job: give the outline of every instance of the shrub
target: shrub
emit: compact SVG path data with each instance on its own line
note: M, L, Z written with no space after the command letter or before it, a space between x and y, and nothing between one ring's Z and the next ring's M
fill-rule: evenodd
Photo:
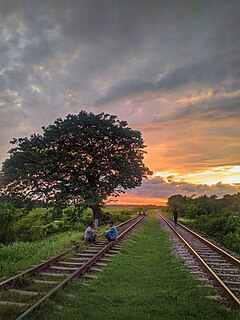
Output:
M64 222L60 220L61 221L54 221L48 224L43 227L44 230L47 235L53 234L58 232L63 231L64 227Z
M5 203L6 204L2 203L0 205L0 243L5 244L7 244L13 242L15 239L15 235L13 225L14 227L14 222L16 218L16 210L11 204Z
M236 253L240 253L240 227L239 227L236 233L230 233L225 236L224 235L223 241L223 245L236 252Z
M27 216L22 218L16 223L14 227L16 236L18 240L23 241L34 241L43 238L45 234L43 226L41 225L39 221L35 221L32 217Z

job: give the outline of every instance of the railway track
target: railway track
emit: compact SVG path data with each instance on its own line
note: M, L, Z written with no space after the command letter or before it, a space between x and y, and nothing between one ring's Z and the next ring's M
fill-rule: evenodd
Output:
M23 272L0 283L0 307L4 308L3 317L0 316L1 319L15 319L19 320L30 314L36 308L60 289L75 277L92 278L97 278L96 273L102 271L101 268L107 265L110 260L111 256L117 253L121 247L121 243L126 236L144 217L143 215L132 218L117 226L119 233L117 240L106 244L105 239L99 240L95 246L89 246L85 249L79 252L79 244L48 260L41 263ZM10 309L14 309L13 315L9 314ZM104 236L102 234L98 236Z
M177 236L184 245L185 247L204 270L213 281L222 291L227 298L234 307L239 308L240 306L240 261L235 257L231 255L225 251L190 229L179 223L175 226L174 220L159 212L159 216Z

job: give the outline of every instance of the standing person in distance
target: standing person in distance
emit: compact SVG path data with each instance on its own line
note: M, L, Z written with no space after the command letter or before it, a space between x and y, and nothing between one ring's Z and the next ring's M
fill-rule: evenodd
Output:
M176 227L177 225L178 215L178 211L177 207L174 207L173 212L173 216L175 224Z
M85 238L87 243L92 243L96 244L96 238L97 236L94 232L94 223L92 222L90 222L88 228L85 230L84 237Z
M109 223L110 229L105 233L105 237L110 243L110 241L114 241L116 240L118 236L118 232L116 227L114 225L113 221L110 221Z

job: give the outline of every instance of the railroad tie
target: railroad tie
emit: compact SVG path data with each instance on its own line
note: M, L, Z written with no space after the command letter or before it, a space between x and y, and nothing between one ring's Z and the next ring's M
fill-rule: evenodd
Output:
M8 290L11 292L18 293L20 295L32 296L36 296L39 295L39 292L31 291L23 290L13 289Z
M15 306L24 307L29 305L30 304L17 302L9 301L0 301L0 305L8 305Z
M219 273L218 276L223 277L236 277L240 279L240 274L231 274ZM240 282L239 283L240 285Z
M74 267L74 265L78 266L82 266L84 264L82 263L70 261L59 261L58 263L62 265L69 265L69 266L73 265Z
M60 277L64 277L69 276L69 274L61 273L56 273L44 272L40 272L39 275L46 276Z
M77 254L74 256L79 257L93 257L94 255L95 254L83 253L79 254L81 253Z
M232 281L228 280L224 280L224 283L232 285L238 285L239 287L240 283L240 282Z
M205 276L204 272L202 271L196 271L192 270L188 272L191 274L196 275L201 275Z
M119 250L114 250L112 249L107 252L114 254L118 254L119 252Z
M213 261L208 261L208 264L212 266L215 266L212 268L216 268L215 267L216 266L221 268L221 266L225 267L223 266L229 267L229 263L225 262L226 263L222 263Z
M32 281L39 284L57 284L60 282L56 281L44 280L39 280L36 279Z
M116 248L121 249L123 246L124 245L116 244L115 243L114 248Z
M83 262L89 260L89 258L80 258L74 257L76 258L69 258L69 260L74 261L79 261L77 262L82 261Z
M91 271L93 271L102 272L103 270L99 268L95 267L91 267Z
M60 270L67 271L75 271L79 269L75 267L71 267L57 266L51 266L47 269L54 270L58 270L62 271Z
M111 262L112 260L108 258L100 258L100 261L105 262ZM105 256L106 256L106 255L105 254Z
M81 277L86 278L95 279L99 279L97 278L99 277L93 274L85 274Z
M213 267L215 271L216 270L230 272L228 271L232 272L230 271L238 272L238 269L225 268L217 267Z
M108 264L100 262L96 263L95 262L95 266L102 266L103 267L108 266Z
M227 263L225 261L227 260L214 259L210 259L208 258L205 260L209 259L208 262L208 263L212 263L210 262L215 263Z

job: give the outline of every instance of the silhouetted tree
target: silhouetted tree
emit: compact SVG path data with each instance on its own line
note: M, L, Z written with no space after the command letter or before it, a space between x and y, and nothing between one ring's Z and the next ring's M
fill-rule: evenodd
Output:
M2 195L21 197L34 200L39 199L46 203L61 205L75 203L92 209L95 219L101 215L101 204L109 196L117 196L125 190L140 186L143 178L152 173L143 163L145 145L140 132L129 128L127 122L118 120L117 116L101 113L96 115L82 111L77 115L69 114L64 120L58 119L51 125L43 128L43 134L34 134L29 138L12 139L11 143L17 146L9 151L11 157L3 163L1 175L1 191Z

